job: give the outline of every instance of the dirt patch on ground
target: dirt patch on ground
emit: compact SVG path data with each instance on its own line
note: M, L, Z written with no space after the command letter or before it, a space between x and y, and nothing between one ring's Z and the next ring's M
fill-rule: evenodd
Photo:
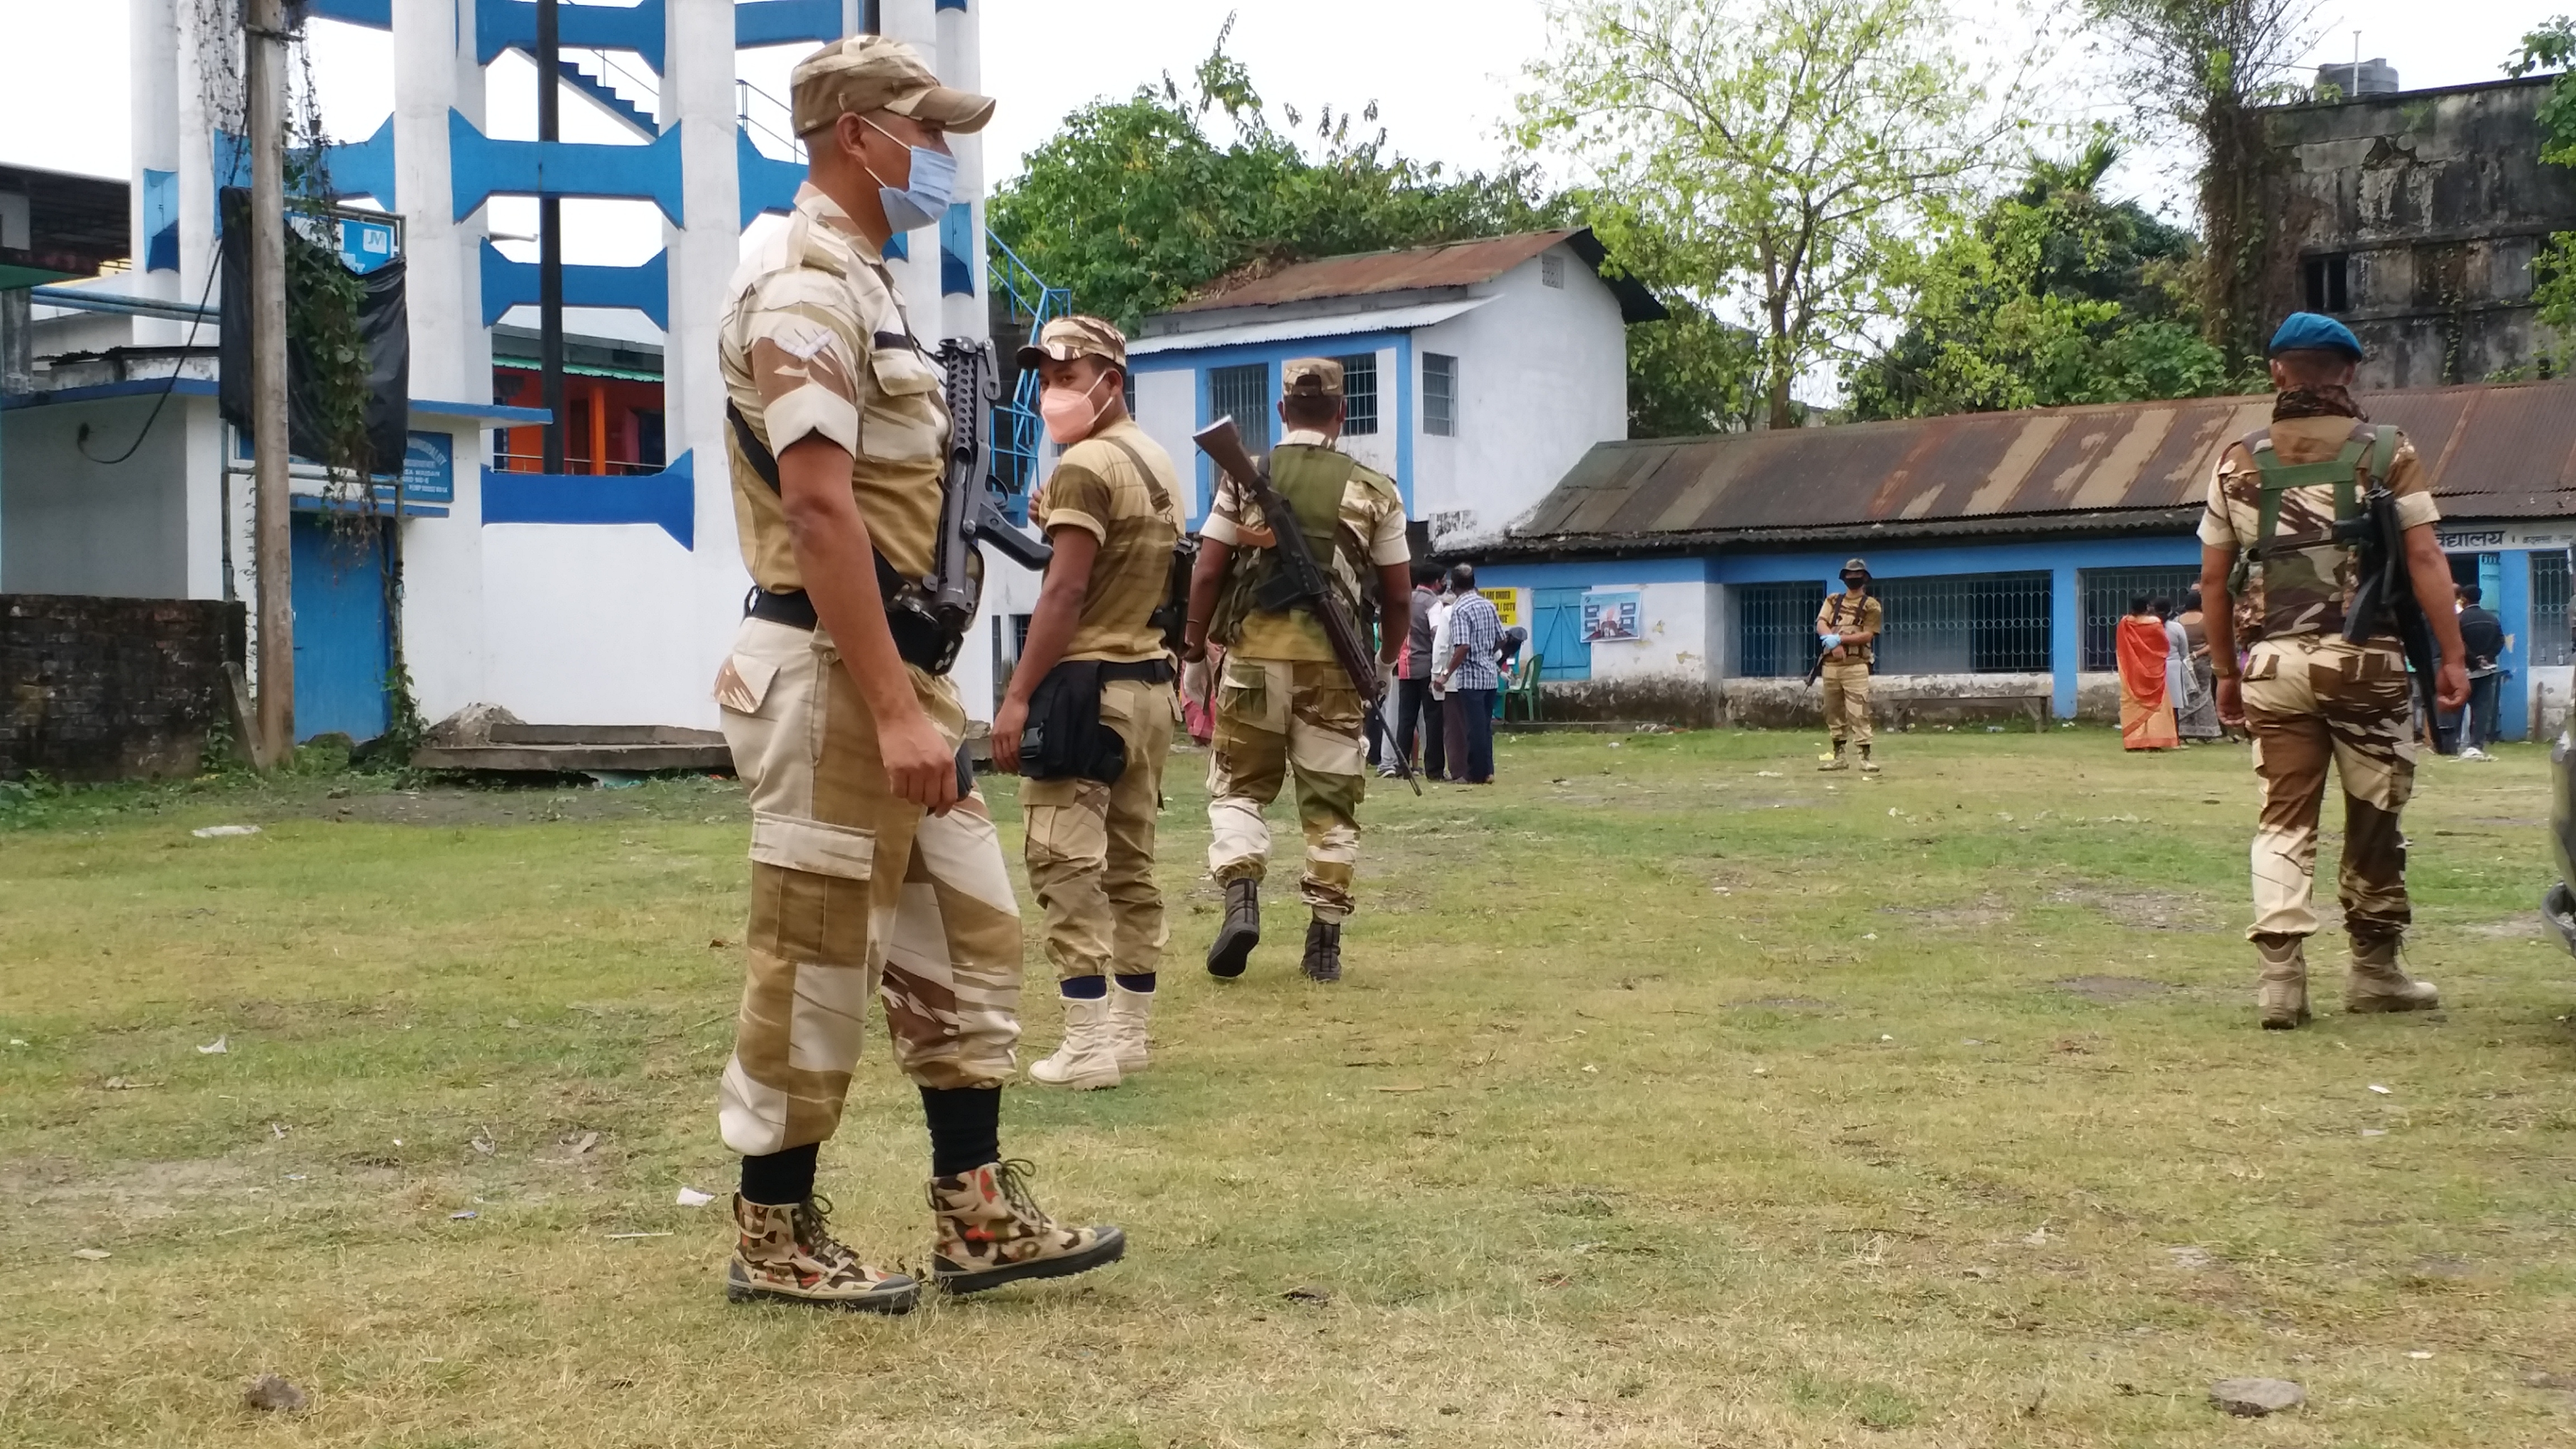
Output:
M1900 917L1936 926L1967 928L1988 928L2009 924L2015 920L2015 913L1997 901L1987 899L1974 904L1946 907L1920 907L1886 906L1879 908L1879 914Z
M2524 939L2541 937L2544 933L2540 919L2533 915L2522 915L2493 921L2468 925L2462 928L2469 934L2490 939Z
M2091 1001L2107 1004L2118 1004L2161 996L2179 989L2169 984L2140 978L2104 975L2088 975L2064 979L2054 983L2058 989Z
M2224 929L2206 902L2179 893L2111 884L2085 884L2054 889L2045 899L2049 904L2090 906L2118 924L2136 929L2204 932Z
M119 1215L137 1218L167 1217L180 1211L188 1201L214 1193L237 1190L251 1177L244 1165L225 1159L158 1161L123 1164L105 1173L64 1158L43 1158L21 1162L0 1173L0 1196L22 1207L39 1210L114 1200Z
M1779 996L1728 1003L1731 1008L1741 1010L1813 1011L1831 1009L1832 1003L1818 999L1794 996Z

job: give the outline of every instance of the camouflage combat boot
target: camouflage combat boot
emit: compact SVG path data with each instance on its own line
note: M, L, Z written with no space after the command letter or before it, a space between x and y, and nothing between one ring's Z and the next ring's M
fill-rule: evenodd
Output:
M1114 1053L1121 1075L1131 1075L1145 1070L1149 1062L1148 1028L1155 993L1130 991L1112 978L1110 997L1110 1019Z
M1872 759L1872 744L1864 743L1859 746L1860 768L1863 773L1878 773L1881 769Z
M1261 930L1257 879L1239 878L1225 883L1226 907L1222 925L1208 952L1207 969L1214 976L1230 979L1240 976L1246 968L1250 955L1259 942Z
M1122 1080L1110 999L1063 999L1064 1037L1056 1053L1030 1064L1030 1079L1042 1084L1082 1090L1117 1087Z
M2411 979L2398 963L2401 936L2396 933L2365 935L2355 932L2350 937L2351 959L2345 985L2344 1004L2348 1013L2400 1012L2435 1009L2440 1005L2435 984Z
M1310 922L1301 969L1308 979L1320 983L1338 982L1341 978L1340 924L1316 918Z
M1823 758L1818 767L1819 771L1828 772L1848 770L1849 766L1845 756L1845 741L1838 739L1831 741L1831 754Z
M2293 1030L2310 1022L2303 938L2284 935L2265 935L2254 938L2262 968L2257 996L2261 1027L2266 1030Z
M911 1277L886 1273L862 1262L828 1233L825 1220L831 1208L819 1196L798 1204L771 1206L749 1203L736 1194L733 1208L739 1238L727 1271L727 1298L736 1302L770 1298L862 1311L895 1314L909 1312L918 1301L920 1285Z
M1114 1225L1070 1228L1058 1224L1034 1201L1025 1181L1033 1169L1023 1161L991 1163L963 1175L931 1178L927 1195L935 1217L937 1238L932 1278L945 1292L967 1295L1020 1280L1075 1275L1118 1260L1124 1254L1124 1233Z

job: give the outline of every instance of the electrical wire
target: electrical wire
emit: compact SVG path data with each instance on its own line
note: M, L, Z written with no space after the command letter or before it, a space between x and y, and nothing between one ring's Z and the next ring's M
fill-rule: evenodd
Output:
M90 424L83 423L76 437L76 447L85 459L103 466L117 466L129 461L144 443L174 390L186 360L184 355L176 361L138 435L125 451L113 458L102 458L90 453L88 446ZM181 346L182 354L193 349L204 318L204 312L221 270L221 243L219 237L209 260L207 278L198 303L198 314L191 319L187 335Z

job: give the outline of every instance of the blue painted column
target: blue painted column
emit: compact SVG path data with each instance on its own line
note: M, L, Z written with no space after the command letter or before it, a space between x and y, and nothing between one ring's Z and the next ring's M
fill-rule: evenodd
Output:
M2062 720L2076 717L2082 638L2081 595L2076 566L2060 565L2052 569L2050 654L2053 680L2053 715Z
M2493 606L2506 632L2506 647L2499 661L2508 674L2500 690L2498 710L2501 738L2519 741L2531 737L2530 682L2530 659L2533 630L2530 552L2509 549L2500 553L2501 576Z

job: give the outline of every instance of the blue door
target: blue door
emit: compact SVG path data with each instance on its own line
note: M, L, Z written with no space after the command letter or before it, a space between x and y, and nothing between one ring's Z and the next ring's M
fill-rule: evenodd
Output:
M1545 681L1590 679L1590 647L1582 632L1581 608L1585 587L1539 588L1533 590L1533 619L1531 647L1542 656L1541 679Z
M294 618L294 709L299 741L336 731L359 743L381 736L389 723L386 683L392 660L386 582L386 522L299 512L292 517L291 589Z

